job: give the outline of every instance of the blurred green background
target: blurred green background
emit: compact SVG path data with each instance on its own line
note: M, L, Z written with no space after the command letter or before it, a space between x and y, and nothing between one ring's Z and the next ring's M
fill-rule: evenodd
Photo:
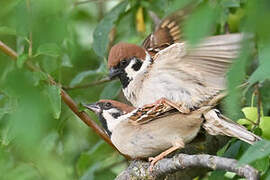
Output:
M92 102L102 99L123 99L120 90L120 84L117 80L95 85L91 84L107 76L106 61L109 47L116 42L123 41L140 44L143 40L153 29L153 22L149 15L150 10L155 12L160 18L164 17L186 5L190 0L84 0L0 0L0 40L20 54L16 62L0 51L0 179L6 180L51 179L55 180L70 179L113 179L128 165L127 161L102 140L88 127L61 101L60 88L64 88L77 103ZM184 37L192 43L196 43L205 36L225 33L228 28L230 32L247 32L254 35L254 46L244 46L240 56L228 74L228 81L229 95L222 104L223 110L227 115L266 139L252 147L240 141L232 140L220 151L218 155L239 159L243 163L250 163L261 172L263 179L270 179L269 159L270 149L270 120L269 114L270 104L270 4L269 0L200 0L191 2L199 4L184 23ZM207 174L206 179L238 179L233 174L217 171ZM47 82L47 74L51 75L59 85L49 85ZM28 67L29 62L40 68L42 72L31 71ZM239 90L234 87L249 81L249 86ZM89 113L92 118L96 120L95 114Z

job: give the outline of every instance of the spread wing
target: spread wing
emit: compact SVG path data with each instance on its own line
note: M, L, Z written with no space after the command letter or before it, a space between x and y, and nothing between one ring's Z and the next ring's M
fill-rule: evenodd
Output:
M152 33L143 41L142 46L144 48L153 56L158 52L163 49L175 43L180 41L182 39L181 28L183 20L185 19L188 13L191 9L191 7L187 7L182 10L177 12L166 18L157 26L155 31Z
M221 90L225 89L225 82L226 80L225 75L233 61L237 56L239 52L241 43L243 36L242 34L230 34L226 35L220 35L206 38L194 48L190 48L187 43L176 43L156 54L154 63L146 76L159 78L156 81L152 78L149 83L164 82L169 87L171 82L171 88L175 89L177 94L181 92L176 90L178 89L185 92L190 98L186 100L192 99L192 104L189 105L193 107L204 102L216 94ZM179 102L183 104L187 102Z

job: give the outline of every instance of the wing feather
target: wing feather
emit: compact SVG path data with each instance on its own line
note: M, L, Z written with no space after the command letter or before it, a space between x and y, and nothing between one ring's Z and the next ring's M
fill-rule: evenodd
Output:
M230 34L226 35L222 35L205 38L203 41L194 47L189 46L187 42L181 43L176 43L163 50L156 54L154 62L149 73L149 77L161 76L161 73L169 73L173 79L174 78L175 83L182 84L178 86L184 87L187 92L190 92L190 96L192 97L195 104L200 103L213 96L218 92L225 89L226 74L230 66L237 57L241 46L241 42L243 39L243 34Z

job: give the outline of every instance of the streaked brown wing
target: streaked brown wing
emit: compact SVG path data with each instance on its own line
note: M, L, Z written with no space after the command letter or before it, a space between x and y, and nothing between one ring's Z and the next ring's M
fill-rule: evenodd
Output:
M181 26L183 21L189 13L189 12L191 8L189 7L177 12L166 18L161 22L153 33L152 33L143 41L142 46L153 56L158 52L163 49L175 43L180 41L182 38Z
M132 114L129 118L131 123L135 125L139 124L143 124L153 120L157 118L163 117L164 113L168 112L169 111L174 109L174 108L166 104L160 104L154 108L155 105L153 103L152 105L148 105L141 108L136 108L138 109L134 110Z

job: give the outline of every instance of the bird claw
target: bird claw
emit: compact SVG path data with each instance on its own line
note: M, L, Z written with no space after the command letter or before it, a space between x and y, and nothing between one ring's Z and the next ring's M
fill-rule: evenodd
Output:
M153 171L154 166L160 159L161 158L153 157L149 157L148 160L150 163L149 169L151 173L152 170Z

